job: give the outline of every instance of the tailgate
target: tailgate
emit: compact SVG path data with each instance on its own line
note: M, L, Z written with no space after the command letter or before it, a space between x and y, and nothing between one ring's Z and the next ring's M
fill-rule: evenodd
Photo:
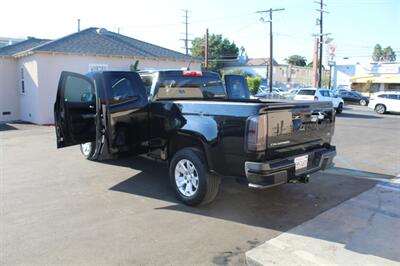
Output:
M269 105L267 112L267 123L268 127L267 138L267 149L277 149L301 145L302 147L306 146L310 146L318 144L330 143L332 137L334 132L334 128L335 114L331 102L308 102L306 103L296 103L290 104L280 103L276 103L276 105Z

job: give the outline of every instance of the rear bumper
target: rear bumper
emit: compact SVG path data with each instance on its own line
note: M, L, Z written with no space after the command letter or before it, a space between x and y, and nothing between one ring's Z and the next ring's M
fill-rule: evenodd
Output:
M319 149L292 157L270 161L260 162L245 162L245 171L247 180L250 187L259 187L261 188L274 186L286 183L292 180L296 180L303 176L317 171L326 169L333 166L333 159L336 155L336 150L335 146L332 146L328 149ZM302 169L296 170L294 160L295 158L304 155L308 155L308 160L307 167Z

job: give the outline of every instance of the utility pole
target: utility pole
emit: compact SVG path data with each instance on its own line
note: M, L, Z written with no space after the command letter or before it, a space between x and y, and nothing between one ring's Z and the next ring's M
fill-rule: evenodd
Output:
M209 32L207 27L206 31L205 40L205 59L204 66L205 64L205 69L208 70L208 65L209 57L208 59L209 53L208 49L209 47Z
M80 32L80 19L77 19L78 25L78 32Z
M318 87L319 77L318 71L319 65L318 60L318 48L319 42L317 37L314 37L314 41L313 58L313 62L312 73L313 73L312 77L312 81L311 83L312 87Z
M185 21L183 22L185 25L185 33L183 33L185 36L185 38L180 40L184 41L184 48L187 56L189 53L189 44L188 42L190 41L188 37L189 36L188 29L188 15L189 11L187 10L183 10L184 14Z
M272 17L272 13L278 11L282 11L286 9L282 8L278 9L273 9L271 8L268 10L256 11L256 13L262 13L260 14L269 13L269 21L267 21L262 17L260 20L264 22L269 22L270 24L270 34L269 38L270 44L270 49L269 66L268 73L269 83L269 87L270 93L272 93L273 77L273 44Z
M321 84L322 78L322 68L323 48L323 13L328 13L328 12L324 10L324 6L326 6L327 5L323 3L323 0L320 0L320 2L316 1L313 1L317 4L319 4L319 9L315 10L319 12L320 12L320 16L319 20L317 20L320 27L319 40L319 66L318 83L318 87L321 88L322 82Z

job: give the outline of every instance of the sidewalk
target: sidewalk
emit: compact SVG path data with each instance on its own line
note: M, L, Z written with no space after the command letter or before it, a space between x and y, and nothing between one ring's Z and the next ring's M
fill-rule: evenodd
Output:
M373 188L349 200L286 232L247 252L246 257L248 265L368 265L400 265L400 180L397 178L390 182L380 183Z

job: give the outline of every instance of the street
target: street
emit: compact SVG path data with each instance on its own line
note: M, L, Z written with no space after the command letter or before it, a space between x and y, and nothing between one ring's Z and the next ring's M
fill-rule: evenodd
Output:
M351 106L345 108L343 113L337 116L335 134L333 144L337 146L338 155L335 160L336 168L312 175L308 184L290 184L263 190L250 189L233 179L224 179L216 200L210 205L192 208L178 202L169 184L167 166L139 157L130 157L101 162L94 162L83 159L77 146L56 150L54 127L15 123L0 125L1 232L0 264L83 264L98 265L167 264L182 265L199 264L203 265L218 264L243 265L245 261L245 252L307 221L349 199L372 188L379 179L388 179L400 174L400 115L378 115L366 107Z

